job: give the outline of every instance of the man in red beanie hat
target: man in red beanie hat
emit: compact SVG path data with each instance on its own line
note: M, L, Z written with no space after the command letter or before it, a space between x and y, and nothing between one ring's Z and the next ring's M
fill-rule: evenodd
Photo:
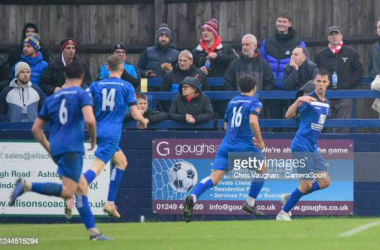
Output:
M84 79L82 84L82 88L87 88L87 86L91 84L92 80L91 77L90 70L87 64L80 59L76 54L76 50L77 42L72 38L68 37L61 41L60 45L61 47L61 54L55 59L50 62L41 79L40 83L40 87L45 94L50 95L60 90L62 86L66 81L63 72L65 67L71 63L75 61L80 62L84 68L85 74Z
M219 33L218 20L212 19L202 26L201 31L201 38L198 46L192 50L193 60L195 67L199 68L209 77L223 77L230 63L238 57L234 49L228 45L222 43ZM213 107L216 113L220 119L224 117L226 109L227 101L213 101ZM211 87L211 90L218 91L223 91L225 87Z

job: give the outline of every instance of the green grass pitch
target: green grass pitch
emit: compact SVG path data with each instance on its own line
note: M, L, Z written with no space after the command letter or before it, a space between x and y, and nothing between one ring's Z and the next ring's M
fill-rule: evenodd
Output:
M148 250L173 249L184 250L189 249L193 250L252 249L304 249L335 249L339 250L356 249L362 250L373 249L380 249L380 225L375 226L349 237L339 237L340 234L366 224L379 221L379 218L297 218L290 222L267 220L237 221L212 221L208 222L196 221L187 224L183 222L156 222L134 223L122 223L108 224L98 223L97 227L106 235L115 239L111 242L89 242L87 233L82 224L45 224L41 225L19 224L0 224L0 237L39 237L39 244L31 246L21 245L12 245L8 246L0 245L0 249L75 249L90 250L103 249L110 250L129 249Z

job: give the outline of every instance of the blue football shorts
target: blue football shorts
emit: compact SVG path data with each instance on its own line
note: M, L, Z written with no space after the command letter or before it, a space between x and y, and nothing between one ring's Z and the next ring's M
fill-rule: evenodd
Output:
M116 152L120 150L120 147L118 146L118 142L113 141L104 139L98 139L97 144L98 147L97 148L95 152L95 156L104 162L104 163L108 163Z
M327 166L326 163L322 157L317 151L313 152L307 151L302 151L298 149L292 149L292 153L293 159L298 161L299 163L297 169L296 167L296 172L299 174L306 174L320 172L328 172Z
M67 178L71 179L77 183L79 183L82 172L83 162L83 155L85 154L81 153L72 152L70 153L66 153L54 156L53 157L54 162L58 165L58 168L57 173L61 176L67 177Z
M257 148L252 145L249 145L237 147L228 147L226 144L222 143L219 148L216 154L213 165L212 170L230 171L234 168L233 164L234 160L239 158L244 159L251 158L255 158L258 160L264 160L265 158L261 151Z

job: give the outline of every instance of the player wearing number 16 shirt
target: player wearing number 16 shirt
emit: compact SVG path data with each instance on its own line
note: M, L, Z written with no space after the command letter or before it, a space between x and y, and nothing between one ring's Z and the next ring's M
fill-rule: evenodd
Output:
M249 76L244 76L239 79L238 83L242 93L229 101L227 108L224 127L226 134L216 154L211 175L205 178L198 183L192 191L191 195L186 197L183 210L184 220L190 222L194 205L201 195L210 188L218 183L232 166L229 166L229 157L235 153L243 153L255 157L264 163L264 157L261 152L265 145L262 138L258 120L259 115L262 109L262 104L254 97L256 90L256 80ZM264 183L264 178L261 177L253 179L247 199L243 206L243 211L250 213L256 216L263 216L264 214L258 210L255 201ZM267 170L265 165L260 169L255 169L262 174L265 174Z
M144 118L137 109L134 88L130 83L121 79L124 69L123 60L117 56L112 56L107 59L108 64L107 66L110 72L109 78L92 83L87 91L92 95L94 103L95 114L97 126L97 142L98 147L95 152L95 159L91 168L84 175L89 185L96 177L111 159L115 166L112 171L107 201L102 209L112 217L120 219L120 215L115 205L115 201L118 187L121 181L124 171L127 166L127 158L119 147L119 143L122 131L123 122L127 104L129 107L133 118L138 121L139 128L146 128L147 124ZM72 213L67 208L64 212Z

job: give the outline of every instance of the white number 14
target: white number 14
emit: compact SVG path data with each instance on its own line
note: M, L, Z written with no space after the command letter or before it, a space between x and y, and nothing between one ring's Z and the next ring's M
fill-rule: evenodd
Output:
M102 89L103 98L102 107L102 111L106 111L108 105L110 111L113 111L115 104L115 95L116 89L112 88L112 90L111 88L108 94L108 89L104 88L105 89Z

